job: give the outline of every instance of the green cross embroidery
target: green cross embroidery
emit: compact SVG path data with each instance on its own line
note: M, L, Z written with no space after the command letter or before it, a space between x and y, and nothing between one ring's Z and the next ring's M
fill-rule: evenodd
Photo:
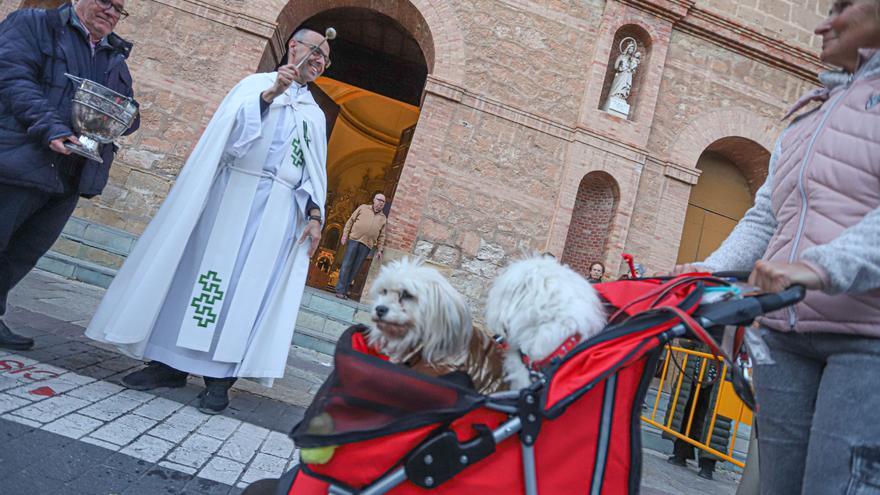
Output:
M293 139L292 145L292 149L291 156L293 163L294 167L300 167L304 165L305 161L303 150L302 150L299 137L298 136Z
M190 305L195 309L193 317L199 327L206 328L217 321L218 315L214 312L215 304L223 299L224 293L220 288L222 281L217 275L216 271L208 271L207 273L200 275L198 282L202 288L201 292L198 296L193 298Z

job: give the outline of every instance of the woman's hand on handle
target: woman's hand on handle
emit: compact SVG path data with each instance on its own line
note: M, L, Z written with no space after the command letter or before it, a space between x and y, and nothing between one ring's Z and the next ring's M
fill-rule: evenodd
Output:
M760 288L765 292L780 292L793 285L803 285L806 289L821 290L823 285L821 276L807 265L801 262L793 263L758 261L755 266L749 278L749 283Z

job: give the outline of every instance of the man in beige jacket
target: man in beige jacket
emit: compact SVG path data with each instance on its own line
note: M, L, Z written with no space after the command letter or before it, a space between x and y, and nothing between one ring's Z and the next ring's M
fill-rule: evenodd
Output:
M376 258L381 258L385 239L385 228L387 219L383 211L386 200L382 193L375 193L372 204L363 204L356 209L346 223L340 241L346 248L340 269L340 273L336 288L336 297L346 300L349 287L353 278L358 272L362 263L371 250L375 248Z

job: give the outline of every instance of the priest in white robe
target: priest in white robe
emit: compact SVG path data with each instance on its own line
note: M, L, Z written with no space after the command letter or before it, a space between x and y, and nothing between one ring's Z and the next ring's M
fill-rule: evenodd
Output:
M307 88L329 65L329 45L321 34L303 29L290 38L287 64L274 73L255 74L244 79L226 96L190 156L171 192L113 281L85 334L90 338L115 345L125 354L150 361L147 367L123 377L123 383L136 390L185 386L188 374L203 375L206 388L199 397L199 410L216 415L229 405L228 391L238 376L255 379L268 386L283 375L311 257L319 244L327 188L325 116Z

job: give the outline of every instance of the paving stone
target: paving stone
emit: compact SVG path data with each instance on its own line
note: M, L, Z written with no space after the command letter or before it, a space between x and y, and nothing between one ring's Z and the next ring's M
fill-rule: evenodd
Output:
M196 433L186 439L181 445L181 447L211 454L217 451L222 443L220 440Z
M242 424L240 428L223 445L218 453L218 455L243 463L247 463L251 460L258 450L269 431L249 424Z
M219 482L228 485L234 485L246 466L237 462L219 457L213 457L198 474L199 477Z
M170 469L183 472L191 475L196 473L197 471L196 469L191 467L176 463L168 461L163 461L158 464L161 466Z
M104 421L110 421L134 409L142 403L137 400L125 397L111 396L103 400L85 408L80 413Z
M198 433L221 440L225 440L233 434L233 432L243 423L239 420L218 415L212 417L197 430Z
M168 425L188 430L190 432L195 430L208 420L209 416L202 413L193 407L187 406L182 408L170 416L165 422Z
M131 389L127 389L117 394L121 397L128 398L143 403L153 400L155 396L146 392Z
M163 420L182 407L182 405L176 402L163 398L157 397L134 410L132 413L159 421Z
M167 457L169 461L187 466L198 469L206 463L212 456L212 454L208 452L204 452L182 447L178 447L171 452Z
M121 446L127 444L151 428L156 424L155 420L134 415L125 415L103 426L90 435L90 437L116 444Z
M262 478L279 478L283 473L288 463L287 459L280 458L261 453L258 453L241 479L242 482L251 483Z
M143 435L135 441L119 452L154 463L158 461L166 455L175 445L171 442L147 435Z
M80 409L89 405L87 401L73 397L63 395L52 397L46 400L34 403L16 411L15 414L25 418L44 423L50 422L63 416Z
M49 424L45 425L44 430L74 439L77 439L95 430L105 423L89 417L74 413L63 417Z
M15 410L31 403L31 401L24 398L8 395L4 393L0 393L0 414Z
M70 392L67 395L84 399L92 402L96 402L111 396L122 391L124 388L114 384L101 381L96 381L86 385Z
M268 437L261 448L260 451L267 454L286 459L290 458L294 448L294 443L288 436L274 431L269 433Z
M104 360L100 362L100 366L110 370L117 372L127 371L142 365L142 361L132 359L125 356L119 356L117 353L113 358Z
M82 386L82 383L77 383L77 381L61 378L65 375L59 375L59 377L50 379L31 382L13 389L7 390L6 393L24 398L30 400L43 400L45 396L36 395L31 392L42 389L46 387L50 388L57 394L62 394Z
M6 414L0 417L1 418L24 425L32 427L39 428L42 426L42 423L11 414Z
M191 432L190 430L170 425L166 423L161 423L151 430L148 431L148 434L171 442L177 444L184 440Z
M101 440L93 438L87 436L79 439L80 441L107 449L111 451L117 451L120 447L111 443Z

